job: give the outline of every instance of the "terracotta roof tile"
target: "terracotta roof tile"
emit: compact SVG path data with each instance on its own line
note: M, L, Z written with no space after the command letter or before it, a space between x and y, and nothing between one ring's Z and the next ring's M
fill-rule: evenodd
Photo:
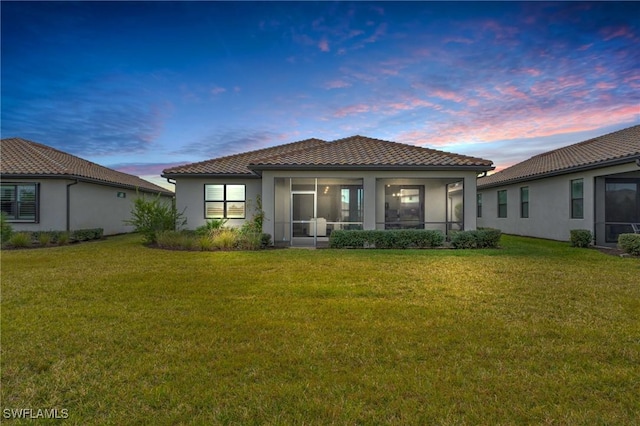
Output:
M251 175L252 171L266 168L319 167L332 167L339 168L360 167L445 168L472 167L481 170L492 170L492 162L484 159L450 153L427 148L387 141L361 136L353 136L331 142L327 142L316 139L311 139L291 144L219 158L165 170L162 175L197 174L228 174Z
M357 135L332 142L310 149L261 159L251 164L258 169L262 166L331 166L358 167L362 166L379 167L448 167L471 166L491 168L492 161L437 150L361 136Z
M60 177L77 178L82 180L97 181L128 188L137 188L143 191L158 193L172 194L172 192L138 177L111 169L58 150L45 145L19 138L8 138L0 140L0 174L5 179L13 176L22 178L35 177Z
M288 153L311 148L317 146L326 144L327 142L317 139L309 139L301 141L262 149L213 159L200 162L183 165L164 170L162 175L181 175L202 174L207 175L211 174L232 175L255 175L246 167L251 163L261 158Z
M632 127L537 155L529 159L489 176L479 179L478 188L500 185L525 180L540 178L547 175L572 172L576 169L589 168L596 168L609 163L629 159L640 158L640 125Z

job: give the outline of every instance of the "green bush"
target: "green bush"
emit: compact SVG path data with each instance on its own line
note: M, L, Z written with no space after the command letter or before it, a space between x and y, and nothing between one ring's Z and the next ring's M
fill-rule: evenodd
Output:
M206 224L202 226L196 228L195 232L199 235L209 235L213 232L223 229L225 225L229 220L225 218L220 219L211 219L207 220Z
M640 256L640 234L632 234L620 234L618 238L618 247L627 253L632 254L630 255Z
M13 229L11 225L7 220L6 213L2 212L0 215L0 243L4 243L10 239L13 233Z
M49 245L53 240L53 236L51 232L40 232L36 234L38 235L33 237L38 240L38 241L40 245L45 246Z
M73 241L87 241L101 239L104 232L102 228L95 228L91 229L82 229L76 230L71 233L70 238Z
M591 231L583 229L574 229L570 231L570 242L572 247L576 247L583 248L589 247L589 246L593 240L593 236Z
M336 230L331 233L329 240L329 246L332 248L377 248L381 249L390 248L394 249L440 247L444 242L444 236L440 231L430 230L421 230L408 229L404 230Z
M12 247L17 248L24 248L32 246L32 234L29 232L19 232L12 234L7 243Z
M456 249L472 249L477 247L477 239L475 231L459 231L452 234L451 238L451 242L452 246Z
M134 202L131 219L123 221L127 224L134 226L136 231L142 234L146 243L156 243L157 237L157 233L161 231L175 231L186 224L186 219L183 219L183 212L178 212L174 200L161 199L161 193L158 196L150 200L145 199L144 196L139 196Z
M451 243L454 248L459 249L470 249L493 248L498 248L501 236L501 230L492 228L482 228L477 230L461 231L454 233L451 237Z

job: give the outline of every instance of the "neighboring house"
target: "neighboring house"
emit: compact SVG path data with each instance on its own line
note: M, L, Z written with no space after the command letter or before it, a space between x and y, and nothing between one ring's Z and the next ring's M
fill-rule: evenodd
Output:
M133 231L131 226L125 225L123 221L130 218L133 205L138 193L153 196L173 197L173 193L161 187L134 176L107 168L41 144L18 138L7 138L0 141L0 157L1 209L7 216L14 230L21 231L54 231L96 228L103 228L105 235L109 235Z
M633 232L640 229L640 126L634 126L619 131L538 155L478 181L478 226L499 228L505 233L568 241L571 229L587 229L594 233L597 245L615 245L619 234Z
M265 218L262 231L270 234L277 245L314 245L327 241L331 231L339 229L387 229L402 228L437 229L447 232L452 229L476 229L476 175L493 169L492 161L360 136L354 136L330 142L312 139L214 159L164 170L162 177L175 180L178 211L185 211L188 226L194 228L203 224L209 219L227 218L230 226L239 226L253 217L257 199L260 195Z

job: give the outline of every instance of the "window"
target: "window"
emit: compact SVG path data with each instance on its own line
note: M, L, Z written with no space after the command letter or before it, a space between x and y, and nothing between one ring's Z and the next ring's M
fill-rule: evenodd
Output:
M482 194L477 194L477 217L480 218L482 217Z
M529 216L529 188L527 187L521 187L520 190L520 217L523 218L528 218Z
M0 189L1 193L1 211L6 214L8 220L14 221L37 222L38 218L38 184L2 184Z
M424 186L414 185L386 185L385 190L385 229L408 229L413 228L420 229L424 229Z
M507 216L507 191L505 190L501 190L497 192L498 206L498 217L501 218L506 218Z
M216 218L241 219L245 218L246 203L245 196L245 185L217 184L207 184L205 187L205 219Z
M575 180L571 180L571 218L576 219L584 219L584 194L583 179L577 179Z

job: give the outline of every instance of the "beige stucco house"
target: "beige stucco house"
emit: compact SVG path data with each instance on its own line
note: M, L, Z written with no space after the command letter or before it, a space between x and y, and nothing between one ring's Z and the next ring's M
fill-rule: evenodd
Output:
M332 231L339 229L387 229L402 228L437 229L446 233L452 229L476 229L476 181L478 174L494 169L491 161L436 150L360 136L353 136L331 142L313 139L213 159L164 170L162 176L175 182L177 208L186 215L188 227L194 228L204 224L209 219L226 218L230 226L239 226L252 218L258 197L262 199L262 208L265 213L263 231L270 234L277 245L317 245L327 241Z
M130 218L134 200L139 195L173 198L172 192L137 177L110 169L44 145L19 138L8 138L0 140L0 181L1 209L6 215L14 230L19 231L55 231L102 228L106 235L130 232L134 229L123 222Z
M541 154L489 176L479 179L478 184L477 220L478 226L499 228L505 233L565 241L569 240L571 229L586 229L592 232L598 245L615 245L620 233L640 232L640 126L633 126L625 129Z

